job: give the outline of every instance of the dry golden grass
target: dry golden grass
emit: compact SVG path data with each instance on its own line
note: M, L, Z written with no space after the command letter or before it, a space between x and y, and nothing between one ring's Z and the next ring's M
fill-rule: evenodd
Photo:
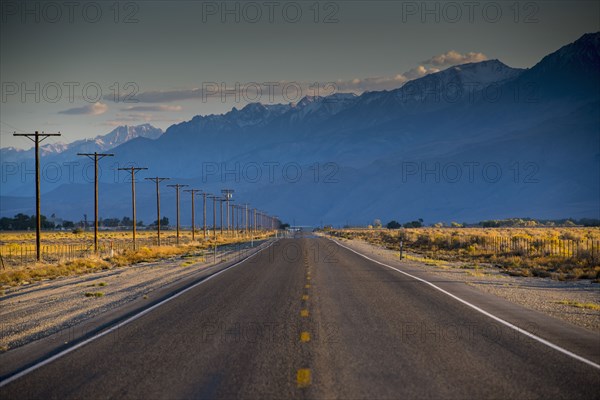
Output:
M199 252L217 245L233 244L248 241L250 238L218 237L216 239L179 245L157 246L148 247L142 246L135 250L126 250L111 257L102 258L94 256L53 263L49 262L30 263L24 266L6 268L0 272L0 284L14 286L28 283L45 279L54 279L58 277L84 274L144 262L155 261L171 257L182 256ZM259 240L272 236L270 231L253 235L255 240ZM55 235L53 240L60 240L61 235ZM191 265L191 263L184 262L184 264Z
M68 276L94 272L111 268L112 266L110 262L96 257L90 257L82 259L77 259L58 264L36 263L26 267L18 268L12 268L6 269L0 272L0 284L12 286L26 284L35 281L46 279L53 279L60 276Z
M557 304L572 306L572 307L585 309L596 310L600 310L600 306L599 304L591 303L584 303L568 300L562 300L557 302Z
M384 229L352 229L334 230L329 233L335 236L350 239L359 239L380 246L399 251L401 239L405 249L419 255L420 261L428 262L432 260L483 262L497 266L512 276L530 276L549 277L560 280L571 279L600 279L600 249L598 245L600 238L600 228L566 227L502 228L439 228L427 227L392 230ZM530 251L509 248L493 251L483 245L483 240L487 240L488 244L498 237L508 238L510 243L521 244L526 243ZM548 246L566 245L571 245L568 249L563 248L560 255L547 253L543 250ZM593 241L595 248L593 255L587 248Z

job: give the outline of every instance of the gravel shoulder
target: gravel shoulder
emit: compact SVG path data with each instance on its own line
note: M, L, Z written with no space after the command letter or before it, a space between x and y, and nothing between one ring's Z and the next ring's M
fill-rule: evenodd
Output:
M582 304L594 304L600 307L600 285L589 280L565 281L558 281L547 278L529 277L514 277L503 273L498 269L489 265L426 259L418 254L407 253L405 260L412 266L416 266L425 270L431 275L441 279L463 282L468 285L528 308L532 309L600 334L600 309L581 308ZM397 251L386 249L360 240L336 239L367 255L376 255L383 260L398 260L399 256Z
M190 257L174 257L154 262L149 262L82 275L42 281L18 287L7 288L0 300L0 347L2 352L15 348L68 329L100 315L116 309L135 300L152 301L154 292L166 286L193 276L199 272L213 267L217 268L227 262L249 254L247 246L238 246L234 249L225 248L215 256L211 253L204 254L199 253Z

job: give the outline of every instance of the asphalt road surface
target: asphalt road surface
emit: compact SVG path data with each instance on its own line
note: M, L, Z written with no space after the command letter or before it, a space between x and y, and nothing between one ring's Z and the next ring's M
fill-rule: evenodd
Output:
M524 335L502 324L422 282L364 258L324 238L303 237L280 240L250 259L211 278L120 328L89 343L3 386L0 390L2 399L197 398L287 399L291 398L342 399L479 398L599 398L600 370Z

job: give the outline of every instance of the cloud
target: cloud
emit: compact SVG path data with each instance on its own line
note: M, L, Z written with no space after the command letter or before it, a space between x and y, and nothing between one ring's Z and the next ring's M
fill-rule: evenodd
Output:
M59 111L59 114L74 115L90 115L95 116L103 114L108 110L108 106L106 104L99 102L80 107L71 108L63 111Z
M121 110L125 111L146 112L157 112L176 111L180 111L184 108L178 105L155 105L157 106L151 105L145 106L132 106L126 107Z
M389 77L372 77L359 79L357 78L350 80L339 80L335 82L336 90L338 92L348 92L361 93L367 91L386 90L395 89L402 86L407 82L424 76L433 73L441 71L436 68L430 68L420 65L420 66L413 68L406 72Z
M160 118L156 116L151 113L141 112L134 112L129 114L119 113L116 114L115 119L106 121L100 124L107 126L117 126L137 124L141 123L164 122L171 122L169 123L180 122L176 119L164 118Z
M134 99L142 103L165 103L177 101L196 99L201 99L203 96L203 90L199 88L194 88L190 89L185 89L165 91L151 91L136 93ZM112 95L107 95L103 98L109 101L113 99Z
M451 66L460 64L480 62L489 59L486 55L482 53L471 52L462 54L454 50L451 50L445 53L435 56L421 63L425 64L440 67Z
M315 93L314 82L277 81L279 82L206 82L199 88L164 91L151 91L138 93L135 98L141 103L167 103L176 101L195 100L208 101L217 100L225 98L232 101L235 97L231 90L237 87L242 92L240 98L257 99L249 101L272 102L276 103L286 102L281 93L284 86L289 85L300 86L303 95L310 95ZM470 52L463 54L453 50L434 56L415 67L407 71L390 76L381 76L349 79L332 82L321 82L321 87L326 88L321 92L329 94L344 92L352 92L358 94L366 91L389 90L399 88L407 82L439 71L446 67L461 64L484 61L489 58L484 54L477 52ZM134 106L124 109L128 111L179 111L178 106L170 106L158 105L156 106ZM276 91L274 100L269 94L270 89ZM222 87L227 88L227 92L221 93ZM260 88L262 92L257 94L256 88ZM333 83L333 92L330 88Z
M447 52L433 57L427 60L422 62L422 64L403 73L388 77L375 77L347 80L340 80L336 82L338 91L345 91L360 92L378 90L386 90L398 88L407 82L411 80L417 79L429 74L439 72L442 68L460 64L479 62L489 59L485 54L476 52L470 52L465 54L461 54L453 50Z

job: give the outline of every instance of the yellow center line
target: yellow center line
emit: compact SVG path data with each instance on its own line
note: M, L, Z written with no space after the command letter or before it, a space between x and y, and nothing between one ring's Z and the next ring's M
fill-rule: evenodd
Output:
M303 295L302 298L303 301L307 301L309 298L309 296L307 295Z
M300 388L304 388L309 386L311 382L311 370L306 368L307 369L299 369L297 372L297 387Z
M307 289L308 289L312 286L310 284L306 284L305 287Z
M310 341L310 333L308 332L301 332L300 338L301 342L306 342Z
M301 317L308 317L309 315L309 311L306 309L302 309L300 313Z

